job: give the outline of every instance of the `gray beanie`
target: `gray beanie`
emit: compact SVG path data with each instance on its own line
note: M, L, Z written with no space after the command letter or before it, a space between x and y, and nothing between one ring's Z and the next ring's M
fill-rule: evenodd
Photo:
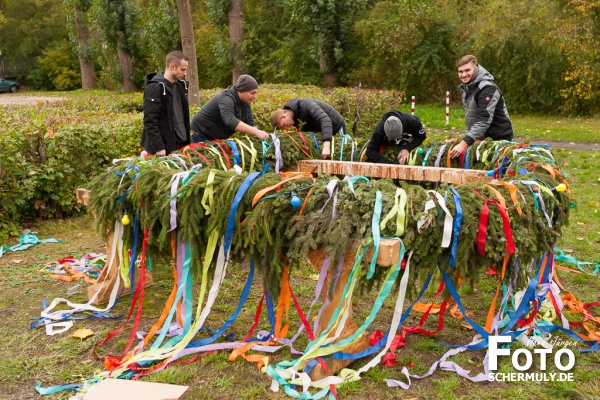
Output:
M258 84L257 82L252 76L243 74L239 77L235 85L235 88L240 92L249 92L253 90L258 89Z
M403 132L403 126L401 120L395 116L391 116L387 118L384 124L384 130L386 135L389 140L398 140L402 138Z

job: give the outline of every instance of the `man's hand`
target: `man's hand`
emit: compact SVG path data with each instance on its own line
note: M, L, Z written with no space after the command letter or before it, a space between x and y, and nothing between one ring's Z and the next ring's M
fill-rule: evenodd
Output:
M155 153L156 156L166 156L166 150L164 149L162 150L161 150Z
M463 140L459 143L459 144L453 147L450 151L450 157L453 158L459 157L463 152L469 145Z
M325 141L324 143L323 141L322 157L323 159L327 159L330 157L331 153L330 148L331 142L329 141Z
M270 136L269 135L267 132L259 130L256 135L256 137L262 140L268 140Z
M397 158L398 160L401 165L406 164L407 164L409 159L410 153L408 150L404 149L398 154Z

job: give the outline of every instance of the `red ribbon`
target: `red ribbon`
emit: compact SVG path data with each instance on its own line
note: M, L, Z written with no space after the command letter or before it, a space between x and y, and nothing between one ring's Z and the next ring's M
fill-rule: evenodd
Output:
M503 221L503 227L507 243L507 254L514 254L516 250L515 247L511 228L510 227L510 221L506 209L499 203L495 200L489 199L485 199L480 216L478 232L476 237L478 253L482 256L485 256L485 248L489 215L488 203L496 205Z
M141 317L144 293L146 265L146 255L147 241L149 233L149 228L146 228L143 236L141 260L140 265L140 274L127 318L123 325L119 328L107 335L105 339L95 345L93 349L94 354L98 357L96 353L96 349L121 332L131 317L139 299L139 306L128 343L121 356L107 355L105 358L104 363L106 370L111 370L118 366L122 363L122 359L129 349L134 340Z
M252 335L254 330L257 326L259 321L262 309L263 304L265 297L265 293L263 293L263 295L257 308L257 310L255 314L254 323L250 329L246 337L244 337L243 341L248 341L249 339Z

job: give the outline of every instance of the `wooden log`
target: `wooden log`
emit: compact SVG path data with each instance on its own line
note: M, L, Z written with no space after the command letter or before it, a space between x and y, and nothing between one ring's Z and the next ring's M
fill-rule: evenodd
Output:
M485 182L491 180L486 171L454 168L444 168L371 163L321 160L300 160L297 165L297 171L302 172L309 172L319 174L349 175L354 176L361 175L372 178L387 178L411 181L444 182L449 183L462 184L470 182Z
M354 265L358 243L347 250L342 269L329 304L323 310L315 336L320 335L327 327L331 319L332 315L341 301L344 288L348 281L350 273ZM398 262L400 250L400 245L397 240L387 239L382 239L380 243L380 248L377 263L382 266L389 266L394 265ZM315 365L310 374L311 380L317 380L334 374L354 361L352 360L339 360L332 357L329 357L324 360L327 365L327 370L326 372L320 364ZM354 334L358 328L352 317L352 303L349 306L349 316L340 336L337 341L340 341ZM355 343L345 349L344 352L349 353L357 353L369 348L368 334L363 334ZM310 251L308 256L312 264L319 270L326 256L326 255L321 249ZM334 277L335 272L335 268L329 268L324 284L323 302L325 302L330 283ZM372 250L365 255L365 260L370 261L373 254Z
M91 191L87 189L83 188L77 188L76 191L76 195L77 203L83 205L87 206L88 204L89 198Z

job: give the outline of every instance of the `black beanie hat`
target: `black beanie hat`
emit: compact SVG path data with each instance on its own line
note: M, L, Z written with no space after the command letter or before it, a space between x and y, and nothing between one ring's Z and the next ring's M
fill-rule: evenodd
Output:
M252 76L243 74L239 77L235 85L235 88L240 92L248 92L253 90L258 89L258 84L257 82Z

